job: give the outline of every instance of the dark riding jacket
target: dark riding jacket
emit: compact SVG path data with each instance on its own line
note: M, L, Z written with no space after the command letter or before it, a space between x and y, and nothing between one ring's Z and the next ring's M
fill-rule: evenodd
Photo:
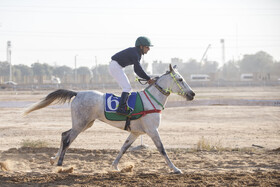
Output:
M134 72L140 77L144 79L149 80L150 78L145 72L142 67L140 63L141 57L141 49L138 47L131 47L117 53L110 58L118 62L120 66L125 67L129 65L134 65Z

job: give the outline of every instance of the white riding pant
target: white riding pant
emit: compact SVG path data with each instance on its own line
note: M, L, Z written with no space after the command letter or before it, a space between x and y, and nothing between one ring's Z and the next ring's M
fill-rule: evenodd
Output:
M132 88L130 84L130 82L124 71L124 69L123 67L119 65L117 61L112 60L109 65L109 71L112 77L116 80L118 84L122 89L123 92L131 92Z

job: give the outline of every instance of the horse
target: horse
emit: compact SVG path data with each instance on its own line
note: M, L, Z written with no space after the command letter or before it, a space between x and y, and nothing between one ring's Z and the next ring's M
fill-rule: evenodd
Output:
M141 118L131 121L130 128L126 130L131 133L128 136L115 160L113 161L112 166L113 170L119 171L118 164L123 155L136 139L141 135L146 134L150 137L170 168L174 173L179 174L183 172L173 164L169 158L162 143L158 129L161 119L161 113L157 111L163 110L166 104L168 96L172 93L176 93L187 100L193 100L195 95L194 92L177 70L176 66L172 67L170 63L169 69L166 73L158 77L155 82L147 87L142 91L138 92L142 100L144 111L151 111L144 114ZM46 107L56 101L56 104L62 104L66 102L71 102L71 106L72 128L69 130L62 133L60 147L57 153L54 157L50 157L52 162L57 162L57 166L62 166L63 160L66 152L70 145L80 133L91 127L97 119L117 128L124 130L125 125L125 121L111 121L105 118L104 113L105 94L95 90L89 91L84 91L76 92L71 90L59 89L50 93L42 100L32 105L24 111L25 115L33 111Z

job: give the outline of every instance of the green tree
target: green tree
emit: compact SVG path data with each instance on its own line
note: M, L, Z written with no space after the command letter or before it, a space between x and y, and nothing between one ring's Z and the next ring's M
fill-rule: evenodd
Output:
M43 76L45 73L44 67L43 64L39 63L35 63L31 65L31 66L33 73L33 74L38 82L39 83L43 83Z
M92 73L88 67L79 67L77 70L77 74L80 75L92 75Z
M37 76L41 76L45 74L44 66L42 64L38 63L35 63L31 65L32 70L34 75Z
M97 82L101 83L112 82L112 77L109 72L108 67L108 65L99 65L95 67L91 70L93 75L92 80L94 81L92 82Z
M42 74L49 77L53 74L53 70L54 68L53 67L46 63L43 64L44 74Z
M62 78L67 74L73 74L73 72L72 68L71 68L67 66L58 66L60 67L55 67L53 70L53 75L58 76L56 77Z
M32 74L32 70L29 66L21 64L19 65L14 65L13 68L13 74L16 81L22 83L28 83L28 80L31 78Z
M251 55L244 55L243 59L241 60L239 65L240 67L240 71L243 73L251 73L249 72L257 73L266 72L270 72L273 66L273 57L267 53L262 51L260 51L255 54Z
M202 73L207 73L205 74L210 73L216 73L218 69L218 62L214 61L204 61L206 62L202 65L201 69L202 67L201 71L202 69Z
M7 62L0 62L0 76L9 76L10 68L10 64Z
M271 79L276 79L276 80L280 79L280 61L278 62L274 62L271 72L272 76L271 74Z
M90 81L92 77L92 73L90 69L87 67L79 67L77 70L77 74L79 78L79 80L78 78L79 82L85 83L89 83L89 81Z
M21 71L21 75L24 76L31 76L33 72L32 71L32 70L29 66L21 64L17 65L15 65L14 68L19 69Z
M223 79L228 80L239 80L239 68L237 63L233 61L229 61L229 62L223 65L222 69Z

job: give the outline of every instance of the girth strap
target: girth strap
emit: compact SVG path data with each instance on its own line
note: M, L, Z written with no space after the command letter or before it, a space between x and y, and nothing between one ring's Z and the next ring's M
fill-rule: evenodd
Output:
M137 115L144 115L142 117L146 115L146 114L155 113L161 113L161 110L155 109L152 110L142 111L141 112L132 114L132 116Z
M154 109L152 110L142 111L138 113L135 113L133 114L129 117L126 118L126 122L125 125L124 130L131 130L130 126L131 116L140 115L143 115L140 117L143 117L148 114L153 113L161 113L161 110Z
M124 130L129 131L127 130L131 130L130 125L131 117L127 117L126 120L126 121L125 125Z

